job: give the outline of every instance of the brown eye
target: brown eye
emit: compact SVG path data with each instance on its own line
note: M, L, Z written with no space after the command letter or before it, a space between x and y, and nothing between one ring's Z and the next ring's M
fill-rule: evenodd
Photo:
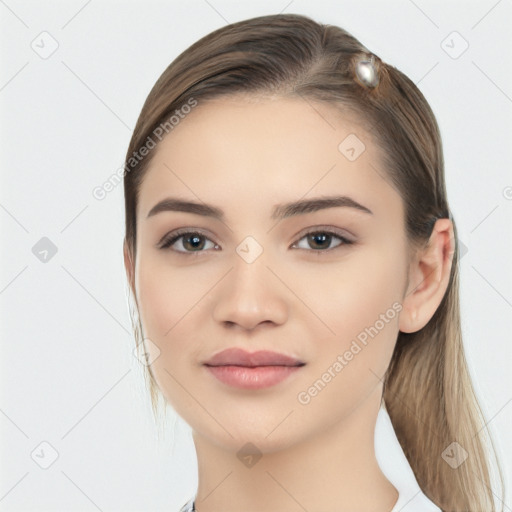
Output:
M341 235L331 231L323 230L316 231L310 231L292 246L301 249L312 250L320 252L326 252L330 250L335 249L340 246L353 244L353 242ZM306 240L305 245L300 246L301 240ZM337 238L338 242L333 245L332 244Z
M183 239L182 244L185 249L194 251L196 250L200 250L204 247L205 243L204 237L196 234L191 234L193 235L182 236Z
M161 249L168 249L175 245L172 250L183 253L192 252L204 252L205 247L209 241L214 246L216 245L204 235L198 232L181 232L172 234L171 233L170 237L162 242Z
M328 249L331 244L333 236L325 233L316 233L314 234L307 235L308 242L309 246L313 249Z

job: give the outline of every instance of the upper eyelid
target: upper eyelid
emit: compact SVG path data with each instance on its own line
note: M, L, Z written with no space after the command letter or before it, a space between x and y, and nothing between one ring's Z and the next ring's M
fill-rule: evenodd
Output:
M336 236L352 241L356 237L350 233L346 229L337 228L326 225L320 225L316 226L310 227L300 231L296 236L298 240L311 233L321 232L325 232L333 234Z

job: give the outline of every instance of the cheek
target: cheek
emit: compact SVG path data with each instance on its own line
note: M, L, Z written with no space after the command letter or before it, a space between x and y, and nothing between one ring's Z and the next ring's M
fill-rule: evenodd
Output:
M176 335L187 322L187 317L195 312L200 306L200 299L207 289L204 281L195 274L182 269L177 270L158 257L154 258L141 258L138 275L137 289L141 318L144 329L145 336L156 342L162 352L167 352L184 338Z
M141 317L144 328L145 335L150 338L163 339L168 330L175 324L179 306L176 293L170 291L176 287L176 283L169 281L168 277L161 275L161 270L156 266L152 266L150 271L150 265L141 264L137 289L138 293Z
M139 308L145 338L149 338L159 349L158 357L153 361L150 368L159 389L171 406L183 417L188 418L188 411L191 406L188 395L184 393L182 385L190 387L189 376L192 362L201 343L194 329L198 315L204 314L200 311L207 303L201 299L209 287L205 278L197 275L197 270L177 269L158 257L154 258L147 256L140 259L137 284Z
M205 338L205 327L211 319L211 299L210 295L226 270L215 265L207 266L193 265L180 267L160 256L147 255L140 259L137 284L139 307L145 337L151 339L159 348L160 356L152 366L155 372L166 369L177 376L186 377L187 371L211 340Z
M315 418L316 422L329 424L339 420L365 400L380 383L389 364L395 344L398 331L398 320L401 308L400 294L403 284L398 276L402 276L401 263L396 256L375 258L370 252L366 255L359 252L357 264L352 264L326 275L319 282L329 286L330 293L323 294L322 302L317 302L318 311L324 311L325 321L336 334L323 337L317 345L314 360L302 385L298 398L305 419Z
M324 320L336 334L324 338L324 342L319 347L319 359L325 367L327 363L334 363L340 354L346 366L343 371L347 377L362 382L361 377L375 380L375 376L370 373L370 368L380 377L387 367L393 351L398 331L398 321L401 309L401 291L403 287L403 263L394 251L382 251L376 259L374 251L360 251L357 260L324 277L325 284L330 292L323 295L323 304L318 306L325 314Z

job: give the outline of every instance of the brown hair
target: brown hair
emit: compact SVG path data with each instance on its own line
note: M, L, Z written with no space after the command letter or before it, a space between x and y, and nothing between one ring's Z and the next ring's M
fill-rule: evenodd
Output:
M192 98L199 103L210 98L236 94L274 94L325 102L355 113L383 151L386 176L401 195L405 206L407 235L411 247L419 247L427 243L437 218L450 218L454 224L455 250L448 289L438 309L425 327L414 333L399 333L393 356L384 380L383 400L400 443L423 492L444 511L495 511L485 440L479 437L486 431L483 416L473 389L464 354L460 321L457 230L448 206L444 177L443 151L439 129L433 113L426 100L414 83L395 67L385 63L346 31L336 26L319 24L305 16L288 14L258 17L226 26L203 37L175 59L159 78L145 101L127 151L127 161L149 140L156 129ZM125 243L134 266L136 250L136 212L138 192L154 151L150 151L145 158L135 161L124 177L126 228ZM375 87L368 87L356 78L354 65L359 59L373 56L380 83ZM442 456L455 441L469 454L464 463L453 469ZM158 389L150 368L146 374L150 388L153 411L157 409ZM143 337L141 320L135 321L133 314L138 312L138 306L131 311L135 336L140 341ZM503 478L497 462L502 489ZM133 279L129 286L134 293Z

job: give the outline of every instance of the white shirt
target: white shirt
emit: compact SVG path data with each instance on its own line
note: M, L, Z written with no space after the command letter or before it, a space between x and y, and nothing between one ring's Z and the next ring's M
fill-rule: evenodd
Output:
M376 458L384 474L397 490L399 494L398 500L390 512L443 512L432 501L427 498L421 490L416 480L413 472L398 441L389 416L383 405L378 414L375 432L375 440ZM194 499L190 499L178 512L192 512Z
M398 501L390 512L443 512L431 500L427 498L421 490L405 455L399 443L394 430L388 413L383 405L378 414L375 432L375 443L376 457L380 467L384 474L397 490L399 494Z

